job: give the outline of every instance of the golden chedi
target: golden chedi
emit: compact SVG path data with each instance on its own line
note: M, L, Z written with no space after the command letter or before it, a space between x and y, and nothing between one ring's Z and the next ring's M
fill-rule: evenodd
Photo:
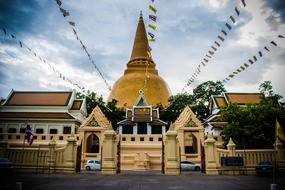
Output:
M142 15L140 15L135 38L132 52L131 57L123 76L117 80L113 87L110 95L107 101L110 101L115 98L118 102L117 107L131 107L135 103L138 96L140 90L143 90L147 101L150 105L154 106L160 103L164 106L168 105L168 100L170 96L170 91L167 84L158 74L158 72L155 67L156 66L153 60L148 52L149 46L144 23Z

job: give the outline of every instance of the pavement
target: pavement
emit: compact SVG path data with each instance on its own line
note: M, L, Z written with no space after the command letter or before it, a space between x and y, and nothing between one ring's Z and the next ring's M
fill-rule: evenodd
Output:
M0 185L0 189L3 190L14 189L13 185L17 182L22 182L23 190L98 190L116 190L114 189L123 190L180 190L219 190L223 189L236 190L270 190L270 185L273 180L271 176L245 176L241 175L231 176L222 175L218 176L208 176L200 172L184 172L179 176L167 176L163 175L159 172L150 171L144 172L123 172L114 176L109 176L101 175L99 171L91 171L89 172L85 171L77 174L44 174L22 173L17 173L10 179ZM277 176L276 181L279 190L285 190L285 176ZM13 184L9 187L8 183Z

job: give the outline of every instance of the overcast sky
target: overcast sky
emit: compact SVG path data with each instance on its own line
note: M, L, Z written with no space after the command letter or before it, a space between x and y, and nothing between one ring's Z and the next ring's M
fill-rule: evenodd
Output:
M67 24L68 20L76 22L76 29L98 67L111 85L122 75L130 57L140 10L143 12L145 23L149 22L147 18L149 13L148 5L151 0L62 0L62 7L70 12L70 16L65 18L61 15L55 0L0 0L0 28L5 27L9 33L13 33L17 38L17 41L4 36L4 31L0 30L0 97L6 98L11 90L67 90L71 88L70 84L58 78L50 68L24 48L20 48L18 40L22 40L38 54L58 70L75 82L102 95L106 99L109 93L108 89L90 62L73 34L71 27ZM217 38L226 21L230 23L229 16L236 15L234 9L238 5L241 14L225 41L211 60L202 70L199 76L193 84L186 89L190 94L198 84L210 80L222 80L266 45L273 39L279 47L270 46L270 53L266 53L263 57L225 85L228 92L258 92L258 86L265 80L272 81L275 93L285 96L285 39L277 39L278 34L285 35L285 0L246 0L247 6L244 8L239 0L155 0L155 6L158 10L157 31L157 41L151 44L153 57L160 75L166 80L173 94L179 93Z

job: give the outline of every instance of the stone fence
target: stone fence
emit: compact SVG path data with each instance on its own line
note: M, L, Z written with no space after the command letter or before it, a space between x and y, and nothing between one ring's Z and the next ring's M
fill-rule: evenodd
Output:
M0 157L8 158L13 164L13 167L17 170L22 170L40 173L58 173L56 172L65 173L75 173L76 157L77 148L75 136L71 135L67 140L67 142L65 146L58 148L54 139L50 141L48 145L29 146L17 147L11 147L8 143L4 141L0 142Z
M210 136L205 142L206 169L206 175L213 175L230 174L228 175L239 174L250 175L255 174L255 167L259 162L264 161L269 161L273 163L276 161L279 170L283 173L285 169L285 165L283 145L278 139L275 144L275 149L260 149L256 150L250 149L236 150L236 146L234 142L233 142L231 138L227 146L227 149L223 149L219 148L219 144ZM228 157L237 157L242 158L243 165L236 165L226 166L222 164L222 159Z

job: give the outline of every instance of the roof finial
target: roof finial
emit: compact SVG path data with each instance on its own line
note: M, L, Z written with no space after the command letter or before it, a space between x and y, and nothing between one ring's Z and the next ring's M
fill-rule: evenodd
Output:
M142 18L143 17L142 10L140 12L140 17Z

